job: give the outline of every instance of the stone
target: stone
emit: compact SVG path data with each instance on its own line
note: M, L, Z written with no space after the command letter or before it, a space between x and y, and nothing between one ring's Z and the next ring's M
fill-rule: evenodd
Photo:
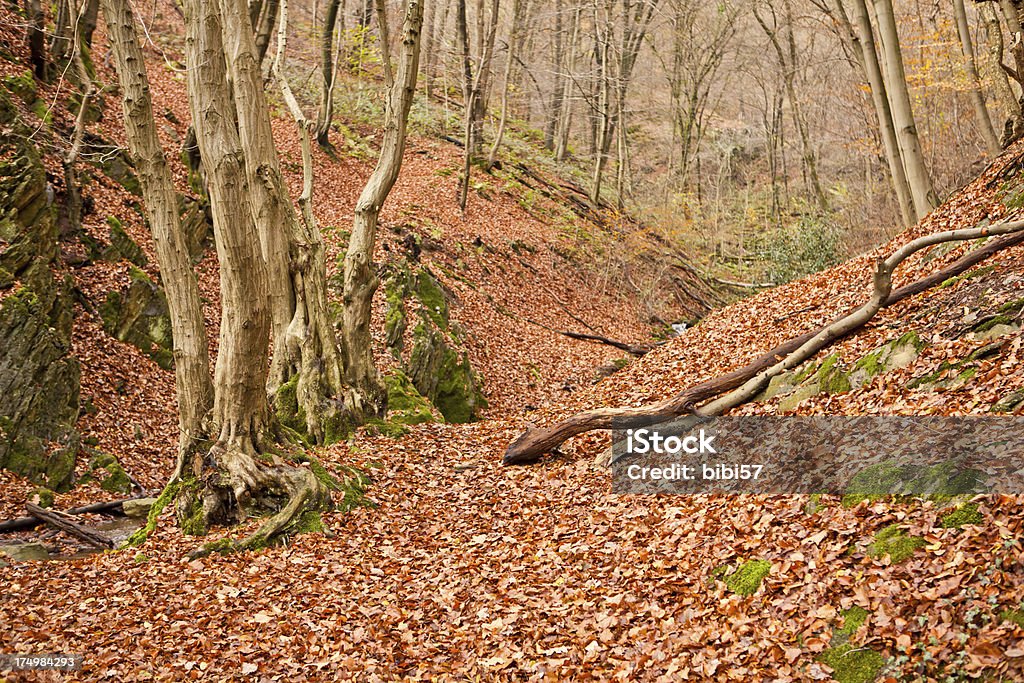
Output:
M1020 327L1015 325L998 323L982 331L975 334L975 338L980 341L986 341L996 339L1020 331Z
M127 500L123 502L122 507L126 516L135 519L147 519L151 509L156 502L156 498L147 497L149 498L140 498Z
M144 272L133 266L129 272L131 283L128 288L108 293L107 298L99 309L105 331L118 340L136 346L163 368L169 370L173 368L173 339L168 304L163 289Z
M49 554L46 547L39 543L31 542L29 543L7 545L0 545L0 552L15 561L28 561L49 560Z
M10 288L16 280L20 285L0 301L0 468L15 472L39 485L61 493L71 487L79 439L75 426L79 410L79 363L71 353L71 278L56 278L51 268L58 256L56 217L39 152L20 135L0 137L0 254L0 271L7 274L0 283ZM8 101L6 91L0 89L0 111ZM25 133L26 128L15 118L12 129Z

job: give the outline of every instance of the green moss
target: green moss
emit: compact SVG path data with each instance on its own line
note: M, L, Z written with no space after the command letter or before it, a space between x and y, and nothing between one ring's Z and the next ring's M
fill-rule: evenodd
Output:
M1010 622L1023 629L1024 629L1024 608L1017 608L1019 609L1005 610L1000 613L1000 622Z
M295 432L305 440L307 425L305 411L299 403L297 396L297 388L300 375L296 374L277 389L274 398L274 406L278 419L282 424Z
M448 325L449 313L447 299L439 282L427 271L423 269L415 275L415 294L429 317L439 328L446 329Z
M3 84L10 92L18 97L26 104L33 104L37 98L37 91L35 79L30 69L19 74L6 76L3 80Z
M148 260L140 246L128 235L120 221L116 217L110 216L107 220L109 227L110 246L103 254L105 259L110 260L125 259L137 267L141 268L147 265ZM132 273L133 280L150 279L141 270L142 278Z
M407 267L403 261L390 268L384 279L384 288L386 301L385 324L386 345L398 356L404 344L404 336L407 326L407 316L404 302L409 293L409 283L410 275Z
M1021 299L1012 300L1001 305L998 309L999 313L1021 312L1024 308L1024 298L1019 298Z
M988 331L997 325L1012 325L1015 323L1014 319L1004 314L998 314L989 319L988 319L972 328L974 332L980 333Z
M99 453L92 457L89 466L89 475L98 480L101 488L106 492L128 494L132 489L132 484L123 468L114 456L104 453Z
M968 271L957 276L947 279L941 283L940 288L946 288L952 286L961 281L972 279L986 275L994 270L994 266L988 265Z
M404 372L399 370L385 378L385 385L387 389L389 419L400 424L412 425L430 422L434 420L431 404L415 388Z
M888 554L893 564L899 563L909 558L919 548L927 544L923 538L910 536L896 524L894 524L878 532L873 541L867 548L868 555L873 558L881 558Z
M821 390L826 393L831 394L843 393L851 390L852 386L846 373L843 372L839 366L840 359L838 354L832 354L824 360L815 375L817 381Z
M840 613L843 618L843 626L833 632L832 645L839 645L847 643L856 633L865 622L870 614L866 609L856 605L848 609L844 610Z
M764 578L770 573L772 564L765 560L750 560L740 565L734 572L725 574L720 577L725 583L728 589L734 593L744 596L750 596L757 592Z
M159 517L167 506L172 503L180 487L180 482L175 482L165 487L151 508L148 515L146 525L135 532L125 543L121 548L130 547L137 547L142 545L155 530L158 522Z
M51 490L45 487L37 487L30 495L30 499L34 499L39 506L45 508L51 508L54 503L54 491Z
M366 427L371 434L377 434L392 438L400 438L410 433L408 426L392 421L376 418L372 418L366 421Z
M973 502L957 507L956 509L942 517L940 524L942 528L959 528L966 524L976 525L983 523L983 517L978 508L978 504Z
M878 653L869 649L855 648L848 644L844 644L828 648L819 656L819 660L833 669L833 679L841 683L871 683L876 680L885 664L885 659Z

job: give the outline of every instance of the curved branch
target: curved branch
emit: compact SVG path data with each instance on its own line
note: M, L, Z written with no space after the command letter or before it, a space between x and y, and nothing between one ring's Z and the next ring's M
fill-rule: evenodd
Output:
M775 376L799 364L819 351L862 327L881 310L928 289L967 270L996 252L1024 242L1024 220L996 225L937 233L912 240L876 265L872 295L866 303L844 314L832 322L788 341L741 368L686 389L663 401L645 406L625 408L599 408L574 415L550 427L531 427L510 444L503 458L503 464L519 464L534 461L572 437L592 430L618 428L634 428L651 425L672 417L694 412L704 415L717 415L748 401ZM895 290L891 290L891 276L895 269L912 254L940 243L969 240L995 236L1002 237L972 251L946 268ZM699 409L697 404L729 392Z

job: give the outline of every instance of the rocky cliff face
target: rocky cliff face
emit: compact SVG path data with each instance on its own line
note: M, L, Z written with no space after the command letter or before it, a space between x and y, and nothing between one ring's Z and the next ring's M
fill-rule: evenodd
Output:
M6 92L0 88L0 271L0 466L58 491L71 487L79 438L74 426L79 412L79 363L71 353L71 279L54 271L58 251L55 212L43 165L28 136L29 131L20 124L17 109Z

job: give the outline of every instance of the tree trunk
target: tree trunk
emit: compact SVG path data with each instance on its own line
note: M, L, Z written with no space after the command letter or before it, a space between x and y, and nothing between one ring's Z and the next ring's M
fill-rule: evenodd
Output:
M249 203L243 150L235 124L220 18L214 3L186 0L186 58L189 102L208 179L220 273L222 307L219 346L214 382L215 394L209 435L215 441L207 452L195 452L184 467L176 501L179 522L186 533L203 535L210 525L240 523L250 512L268 509L278 511L240 546L253 548L291 530L305 512L329 507L329 492L307 468L265 464L259 457L273 448L266 390L270 313L268 309L268 277ZM244 0L239 3L246 27L249 19ZM256 62L252 52L244 61ZM251 29L245 35L252 40Z
M892 183L904 225L911 226L917 218L904 166L881 67L879 63L867 7L866 0L854 0L854 21L856 25L856 33L850 35L855 51L861 55L864 74L870 89ZM840 2L839 9L843 9Z
M137 170L148 221L152 232L171 319L179 419L179 467L187 453L205 436L204 421L213 404L213 390L209 366L209 349L197 283L186 241L180 225L176 192L157 133L143 53L137 39L133 15L126 0L104 0L103 11L120 85L127 141Z
M279 0L265 0L262 4L260 18L258 24L249 28L250 32L255 31L255 44L257 63L262 64L269 47L273 35L279 8Z
M973 43L963 0L953 0L953 7L964 60L964 68L969 81L969 89L968 93L974 109L978 127L990 155L995 156L1001 152L1001 146L987 109L977 65Z
M904 68L897 27L891 0L874 0L879 27L879 36L885 56L886 82L887 92L907 177L913 199L916 215L919 221L939 204L924 159L915 122Z
M517 47L522 26L530 11L530 0L525 0L513 0L512 23L508 40L506 62L504 71L500 113L498 126L493 143L488 156L487 169L494 167L504 134L508 115L510 85L512 80L514 62L518 58Z
M42 82L47 82L49 78L49 65L46 52L45 37L45 17L39 0L25 0L25 10L28 23L28 40L30 51L30 59L35 77Z
M544 144L547 149L554 150L556 145L555 136L563 105L563 72L565 45L565 37L563 29L563 0L556 0L555 9L555 23L553 39L553 63L554 78L551 95L551 103L548 108L544 129ZM513 13L513 29L515 24L515 7Z
M274 345L274 353L266 389L280 417L319 444L337 438L347 422L360 419L361 402L343 381L342 361L327 310L326 277L322 243L316 226L306 226L297 216L281 173L261 73L257 60L244 0L224 0L224 44L236 100L238 128L243 147L248 185L248 201L259 237L262 254L268 266L269 297ZM298 423L298 415L305 415L305 424ZM294 381L294 392L284 387ZM277 5L284 13L283 0ZM288 29L281 23L279 33Z
M562 74L563 88L561 99L562 105L559 112L559 118L556 133L555 160L562 161L567 157L573 110L572 92L575 74L577 43L578 45L581 19L581 7L574 9L571 36L564 53L568 55L567 60L566 73Z
M989 79L992 83L1002 110L1004 122L1003 132L1000 138L1001 147L1005 148L1024 135L1024 117L1019 99L1015 96L1003 63L1004 45L1002 30L997 10L991 3L985 2L979 5L985 24L986 41L988 45L986 65Z
M397 72L389 81L385 103L384 134L378 162L356 204L353 229L345 259L343 293L344 312L342 333L345 364L348 381L364 395L376 398L382 412L386 401L373 361L370 330L372 298L379 281L374 269L373 258L379 213L398 177L405 146L408 114L414 97L418 73L423 12L423 0L407 0ZM385 60L391 56L385 52Z
M329 145L329 133L333 115L333 95L336 78L336 66L334 62L334 36L340 3L340 0L330 0L328 5L321 36L321 71L322 79L320 105L316 125L316 139L318 144L325 147Z

